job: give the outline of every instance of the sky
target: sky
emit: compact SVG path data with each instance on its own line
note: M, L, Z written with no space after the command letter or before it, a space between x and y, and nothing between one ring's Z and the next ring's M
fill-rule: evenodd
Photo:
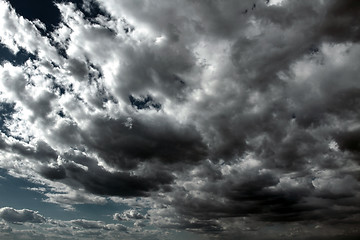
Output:
M354 240L360 238L360 7L360 0L200 0L45 0L0 0L0 239L113 239L136 240L149 239L202 240L206 239L279 240Z

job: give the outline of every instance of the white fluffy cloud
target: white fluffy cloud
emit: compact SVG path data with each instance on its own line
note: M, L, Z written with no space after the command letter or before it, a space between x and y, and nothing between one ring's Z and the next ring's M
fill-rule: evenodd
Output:
M148 219L149 217L149 215L144 215L140 213L134 209L129 209L131 210L127 210L121 213L116 213L113 215L113 219L116 220L122 221L123 220L127 220L125 221L131 220L135 220Z

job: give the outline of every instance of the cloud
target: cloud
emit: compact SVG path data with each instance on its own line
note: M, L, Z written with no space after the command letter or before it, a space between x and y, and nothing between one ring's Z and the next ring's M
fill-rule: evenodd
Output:
M116 213L113 215L113 219L121 221L126 220L126 221L133 220L148 219L149 217L149 215L143 215L135 210L136 209L129 209L131 210L127 210L121 213Z
M72 223L86 229L99 229L103 228L104 223L99 221L93 221L81 219L77 219L79 220L72 220L71 223Z
M359 29L357 24L359 5L356 1L240 1L135 1L109 1L97 0L80 3L56 2L62 19L53 30L45 35L39 31L40 21L31 21L18 15L6 1L0 1L0 42L14 53L22 50L35 56L18 65L5 60L0 65L1 109L0 166L14 175L47 185L50 190L44 193L47 202L56 203L68 209L81 203L104 204L110 199L131 205L132 209L112 215L114 220L134 222L135 227L143 227L144 221L161 229L183 230L231 239L235 236L254 239L302 238L307 239L326 237L335 238L345 232L352 236L359 223L359 105ZM125 226L81 219L68 222L87 234L97 234L116 229L127 231ZM16 216L27 215L30 210L2 209Z
M5 223L1 222L0 225L0 232L3 233L7 233L12 232L12 228L10 227Z
M74 205L81 204L92 204L101 205L107 203L106 198L87 193L83 190L75 190L68 187L66 188L65 188L63 192L56 192L58 191L44 193L47 198L45 201L51 203L58 204L64 208L70 210L75 210ZM56 185L54 187L57 191Z
M103 222L99 221L95 221L83 219L77 219L75 220L71 220L70 223L85 229L96 229L111 230L122 231L126 232L128 228L120 224L106 224Z
M42 223L46 221L45 218L36 212L31 210L25 209L19 210L8 207L5 207L0 209L0 217L7 222L12 223L27 223L25 222L32 223Z
M61 182L76 189L82 187L88 192L98 195L107 196L120 196L124 197L137 196L147 196L150 191L159 190L162 188L166 191L166 186L172 182L173 176L165 172L163 173L156 171L152 175L148 174L143 176L131 175L129 173L113 172L109 172L103 167L99 166L96 160L83 154L75 154L67 153L62 156L63 160L61 165L42 165L39 172L41 176L42 176L50 180Z
M122 168L134 168L141 162L152 160L159 161L164 164L171 164L179 162L191 163L199 161L206 156L206 147L202 141L200 135L193 126L183 125L179 124L164 116L155 116L148 117L144 116L132 119L132 130L125 126L126 119L115 120L98 118L94 120L84 134L86 144L100 154L102 158L106 159L108 164ZM108 142L103 141L109 133L113 133L114 141Z
M34 147L30 145L30 146L21 142L15 142L8 144L7 143L5 147L4 145L4 150L13 153L38 161L45 162L50 162L51 160L55 161L57 157L57 153L45 142L40 140L41 141L37 141Z

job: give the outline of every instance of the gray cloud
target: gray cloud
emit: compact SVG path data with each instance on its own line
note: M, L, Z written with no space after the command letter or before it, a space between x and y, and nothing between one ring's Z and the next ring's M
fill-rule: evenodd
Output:
M34 144L35 146L30 145L20 141L7 142L3 141L2 145L0 147L3 151L15 154L41 162L48 162L55 161L57 157L58 156L56 151L52 148L45 142L41 140L39 140Z
M161 116L148 118L144 116L143 118L137 118L132 121L132 130L125 125L126 119L121 119L117 120L95 119L84 134L86 145L99 152L102 157L110 164L124 168L135 168L139 162L153 160L168 164L179 162L188 163L196 162L202 159L206 156L206 147L199 134L193 126L178 124L170 119ZM111 132L112 136L111 141L104 141Z
M139 227L144 219L163 229L184 230L232 239L236 236L254 239L294 238L303 239L325 238L322 232L328 232L328 238L352 237L359 222L359 110L359 31L357 13L360 5L355 1L240 1L156 1L97 1L102 14L91 16L91 1L85 1L83 6L66 3L57 3L63 19L49 36L41 36L32 22L23 19L7 8L2 10L1 42L14 51L19 47L38 56L17 67L5 61L0 68L1 101L17 106L1 125L7 127L0 139L1 166L43 180L54 188L54 192L47 193L48 201L65 205L85 203L104 203L106 197L119 197L128 202L138 197L151 202L147 216L134 209L114 214L114 220L134 221ZM74 220L70 223L87 230L104 230L117 227L97 221ZM12 163L13 158L29 167L25 170ZM66 192L55 192L58 185L67 188Z
M39 174L46 178L55 181L59 181L77 189L83 187L88 192L99 195L128 197L139 196L147 196L150 192L162 189L165 191L169 191L168 185L173 181L174 177L169 173L161 171L156 171L151 174L137 175L132 175L126 172L124 173L119 172L111 173L102 167L98 166L97 161L84 155L73 155L68 153L63 156L64 160L63 164L59 165L44 165L39 168Z
M45 222L45 218L36 212L31 210L25 209L19 210L8 207L5 207L0 209L0 217L7 222L14 223L27 223L25 222L34 223L40 223Z
M82 219L78 219L76 220L72 220L71 223L72 223L86 229L99 229L103 228L104 224L103 222L99 221L94 221Z
M125 221L131 220L135 220L146 219L150 217L148 215L144 215L140 213L134 209L129 209L131 210L127 210L121 213L116 213L113 215L113 219L116 220L122 221L123 220L127 220Z

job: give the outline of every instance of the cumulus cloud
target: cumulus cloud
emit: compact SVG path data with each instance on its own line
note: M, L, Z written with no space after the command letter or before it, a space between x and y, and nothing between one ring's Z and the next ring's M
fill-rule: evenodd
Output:
M127 210L121 213L116 213L113 215L113 219L116 220L122 221L123 220L133 220L148 219L149 217L149 215L144 215L140 213L134 209L129 209L131 210Z
M360 128L359 123L360 89L359 80L360 33L357 14L360 7L359 1L274 1L174 1L86 0L81 3L68 1L55 3L62 20L44 34L46 27L41 21L20 16L7 1L0 1L0 42L14 53L25 51L30 57L20 65L4 60L0 66L0 131L0 166L11 174L44 184L52 190L44 193L47 202L55 203L72 210L72 205L85 203L104 204L109 200L129 204L133 209L113 214L113 220L134 222L135 227L142 227L145 221L162 229L184 230L232 239L236 236L262 240L267 235L277 239L329 237L335 239L345 232L350 236L358 234L359 200ZM44 222L36 211L1 208L1 217L7 222ZM126 226L79 219L68 222L85 231L118 229L126 232Z
M25 222L32 223L40 223L45 222L45 218L37 212L31 210L25 209L19 210L8 207L5 207L0 209L0 217L7 222L12 223L27 223Z

